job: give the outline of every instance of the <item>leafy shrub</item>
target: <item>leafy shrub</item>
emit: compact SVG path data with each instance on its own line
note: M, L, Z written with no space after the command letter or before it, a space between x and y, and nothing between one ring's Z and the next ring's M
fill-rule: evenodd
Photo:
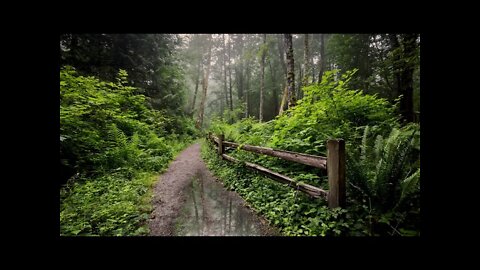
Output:
M60 215L61 235L143 235L149 232L145 225L150 207L151 187L154 173L165 169L176 153L188 144L195 134L191 120L180 123L161 112L150 109L146 106L145 97L136 93L135 88L127 86L127 72L120 70L115 83L102 81L94 77L79 76L72 67L64 67L60 73L60 153L62 166L79 173L78 180L66 184L61 190L61 210ZM181 135L173 134L174 131L184 133Z
M380 133L388 132L392 127L397 125L398 118L395 113L395 107L390 105L387 100L364 94L360 91L349 90L348 85L354 72L346 72L337 82L333 78L335 71L326 71L321 83L308 86L304 88L304 97L298 103L276 119L275 124L275 130L272 137L271 145L277 148L317 155L326 155L326 140L334 138L342 138L350 142L356 138L356 127L368 125L375 125L380 129Z
M135 88L124 85L126 80L126 75L125 71L120 71L117 79L117 83L105 82L99 80L94 77L88 77L78 76L73 68L67 67L60 71L60 133L65 139L61 141L62 149L70 155L62 157L77 170L83 172L95 172L96 168L112 169L119 164L112 164L107 161L112 153L113 148L126 147L128 139L137 131L147 132L149 126L142 122L148 113L143 95L133 95Z

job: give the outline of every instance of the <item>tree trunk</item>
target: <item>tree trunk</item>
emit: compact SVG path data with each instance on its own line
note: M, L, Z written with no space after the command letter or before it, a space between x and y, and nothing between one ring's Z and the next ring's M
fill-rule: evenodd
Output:
M323 74L325 69L326 64L325 53L324 38L324 34L320 34L320 51L319 72L318 83L320 83L322 79Z
M282 35L278 35L278 41L277 45L279 53L279 57L283 72L284 78L282 81L281 89L283 90L282 94L282 98L278 114L281 115L286 108L286 103L284 99L285 99L287 95L287 91L288 91L286 86L287 76L287 70L285 62L285 52L284 43Z
M261 56L261 76L260 91L260 95L259 114L259 121L262 122L263 120L263 112L264 92L264 77L265 71L264 73L265 67L266 47L266 34L263 34L263 45L261 48L262 51Z
M237 90L239 102L244 100L244 88L243 81L244 77L243 70L244 72L243 52L243 45L244 47L243 40L243 35L239 33L238 38L238 42L239 52L238 56L239 60L239 65L236 72L237 76Z
M278 35L278 44L277 42L278 47L280 62L282 66L283 71L286 81L287 73L287 69L285 61L285 51L284 42L281 35Z
M200 78L201 67L202 61L202 57L200 57L199 60L197 70L197 75L195 85L195 90L193 98L193 101L190 112L191 116L195 115L194 114L194 112L196 100L198 89Z
M295 92L295 96L297 100L301 98L301 87L303 87L302 81L303 80L299 79L296 88ZM297 78L304 78L303 77L303 72L302 67L299 62L297 66L298 74Z
M286 107L288 95L288 87L289 86L285 85L280 106L279 115L281 115L286 109L287 105Z
M231 37L229 35L228 46L228 65L229 83L229 97L230 101L229 108L230 106L230 111L233 111L233 106L232 89L232 85L231 68L231 40L230 42Z
M199 110L199 112L196 124L196 128L200 130L203 125L203 121L205 105L207 93L208 85L208 81L210 70L211 61L211 57L212 41L211 42L212 35L210 35L207 39L208 46L207 63L206 69L203 80L203 94Z
M249 97L249 92L250 74L250 65L249 61L247 61L246 66L246 83L244 91L246 105L245 114L245 118L248 118L250 114L249 109L250 104Z
M287 85L288 89L287 98L287 108L291 108L291 107L295 106L296 102L295 97L295 84L294 63L294 59L292 41L292 35L290 34L284 34L285 40L286 57L287 61Z
M222 34L222 52L223 66L224 76L223 80L224 82L224 86L225 102L227 108L229 104L228 98L228 94L227 79L226 58L226 51L225 38L225 34Z
M223 93L221 92L219 92L219 95L220 99L219 97L220 106L218 107L219 109L219 115L221 120L223 121L224 117L223 119L223 115L225 108L225 103L224 105L223 95L222 97Z
M274 104L274 109L273 118L277 115L278 111L278 95L277 88L275 85L276 81L275 77L275 73L272 67L271 61L269 59L269 65L271 73L272 85L272 95L273 95L272 99Z
M305 86L308 85L309 81L309 77L311 73L310 59L309 44L309 34L305 34L304 43L304 65L303 80L302 84Z

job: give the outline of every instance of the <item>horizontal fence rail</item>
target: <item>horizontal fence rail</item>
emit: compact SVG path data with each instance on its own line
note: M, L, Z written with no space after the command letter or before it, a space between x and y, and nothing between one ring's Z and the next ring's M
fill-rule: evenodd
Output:
M291 187L299 190L307 194L312 197L317 198L321 197L325 198L328 196L328 192L317 187L310 185L302 183L298 183L294 180L288 177L272 171L268 169L257 164L252 163L248 162L243 162L245 166L251 169L258 171L263 174L280 182L287 184ZM243 163L239 160L225 154L222 154L222 157L227 160L238 163Z
M232 142L223 141L223 145L232 147L236 147L241 149L247 151L253 152L266 155L280 158L289 161L291 161L311 166L322 169L326 169L327 158L325 157L305 154L282 150L277 150L270 148L248 145L244 145Z
M318 156L257 146L236 143L232 142L224 141L224 135L215 136L209 133L207 139L215 144L219 156L227 161L244 164L248 168L256 171L278 182L283 183L304 193L314 198L322 198L327 200L330 208L341 207L345 207L346 200L345 181L345 145L343 139L335 140L328 140L327 145L327 157ZM257 164L239 160L235 158L225 154L225 147L234 148L256 153L280 158L288 161L295 162L326 170L328 175L329 190L327 191L317 187L303 183L299 183L288 177L270 170Z

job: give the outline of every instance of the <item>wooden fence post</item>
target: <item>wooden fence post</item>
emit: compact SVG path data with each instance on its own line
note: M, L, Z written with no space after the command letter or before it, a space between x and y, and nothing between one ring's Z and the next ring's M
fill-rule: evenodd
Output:
M328 152L327 153L327 167L329 187L328 192L328 206L331 208L341 207L345 207L346 201L346 194L345 171L345 143L343 139L339 139L337 140L328 140L327 145Z
M208 146L211 148L215 146L212 146L212 143L211 132L208 132L206 136Z
M222 157L223 152L224 154L224 147L223 143L224 139L224 134L221 134L217 137L219 138L218 147L218 155L219 155L221 159Z

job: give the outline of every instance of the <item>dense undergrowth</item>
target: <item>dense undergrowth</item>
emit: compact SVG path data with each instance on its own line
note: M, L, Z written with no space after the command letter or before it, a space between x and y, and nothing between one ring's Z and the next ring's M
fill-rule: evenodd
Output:
M94 77L79 76L73 67L64 67L60 73L60 159L62 172L74 174L60 189L60 234L65 236L78 235L116 236L143 235L149 233L145 222L151 210L151 188L159 172L163 171L178 152L191 142L196 135L192 120L181 116L170 116L164 112L151 109L147 105L144 95L137 93L136 88L127 85L127 73L121 69L115 82L101 81Z
M261 123L251 118L244 119L233 124L226 123L218 119L213 121L209 131L218 134L223 133L226 140L243 143L324 156L326 155L326 140L336 138L343 138L346 142L347 164L347 209L328 209L324 201L311 199L288 188L238 166L234 167L226 161L219 160L211 150L204 149L203 154L210 168L232 188L236 190L260 212L286 235L357 235L375 236L390 235L403 236L420 234L420 124L405 124L400 121L396 109L387 100L349 89L348 84L352 76L352 72L347 72L338 80L334 80L334 70L325 74L321 83L304 87L304 96L297 105L272 121ZM230 154L242 160L256 163L300 181L327 189L328 183L326 172L306 166L235 149Z
M202 146L202 157L206 162L209 169L224 182L226 187L237 192L259 213L263 215L270 223L279 228L281 233L288 236L292 236L307 235L312 236L341 235L345 228L358 223L353 220L349 212L340 208L331 210L327 208L327 202L320 200L312 199L300 192L297 192L285 185L268 179L241 166L219 159L215 150L205 142ZM354 227L360 229L364 228L361 224Z

